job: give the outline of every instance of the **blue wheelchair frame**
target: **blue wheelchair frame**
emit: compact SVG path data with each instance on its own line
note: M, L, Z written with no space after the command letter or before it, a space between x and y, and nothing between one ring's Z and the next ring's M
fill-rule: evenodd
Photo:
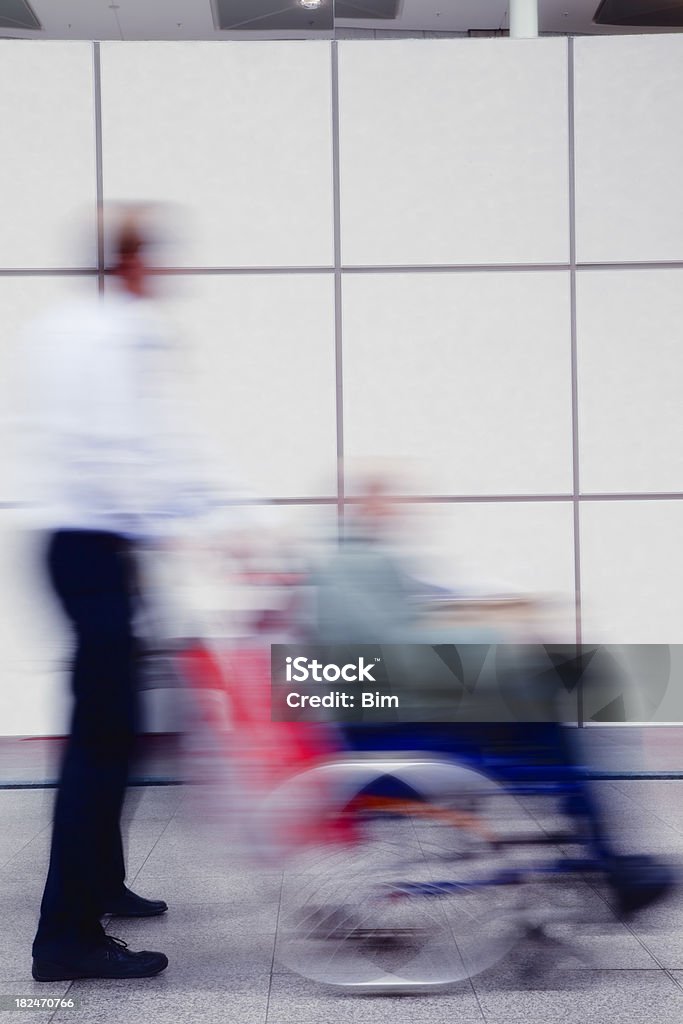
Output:
M509 846L527 843L553 845L560 841L586 843L586 855L578 858L562 857L546 863L527 866L523 871L503 869L491 876L465 883L452 880L433 882L402 882L394 886L397 893L408 896L441 897L463 890L498 885L520 884L533 875L563 875L576 872L608 871L611 854L598 811L589 789L586 772L575 762L569 730L560 723L539 723L426 723L379 725L348 725L342 728L345 744L353 752L411 751L451 759L483 773L502 786L510 795L529 795L560 798L569 819L584 823L585 831L534 839L508 839ZM386 797L397 795L394 780L385 777L372 786L371 794Z

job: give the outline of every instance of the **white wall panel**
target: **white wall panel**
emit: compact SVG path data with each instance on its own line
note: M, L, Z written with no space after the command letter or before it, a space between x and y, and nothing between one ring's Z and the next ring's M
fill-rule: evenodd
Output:
M370 264L560 262L568 260L567 46L565 40L413 40L381 43L349 42L340 43L340 90L342 257L345 264Z
M578 337L580 464L581 491L588 492L680 491L683 487L683 361L681 357L681 325L683 321L683 269L581 272L577 284L577 333Z
M486 273L345 275L343 291L345 450L351 460L372 457L403 461L405 471L420 470L414 486L426 493L465 494L571 492L571 458L569 296L568 276L562 273Z
M96 191L92 45L82 42L0 41L0 123L2 127L2 153L0 160L0 268L17 268L93 266L96 261Z
M552 598L553 609L547 611L554 635L567 642L575 642L573 529L571 502L531 502L507 503L411 505L406 532L419 556L418 563L424 576L441 584L472 594L533 594L540 598Z
M332 263L332 190L329 44L309 42L205 43L105 43L102 47L104 198L116 200L156 200L180 205L186 216L190 244L179 253L179 266L319 265Z
M679 185L683 160L683 35L584 38L575 40L575 90L577 259L587 262L606 261L682 260L683 256L683 191Z
M261 497L331 495L336 489L336 423L335 416L333 282L329 275L190 276L168 283L181 289L172 300L169 290L169 315L176 321L192 368L197 419L212 440L228 474L234 472Z
M584 502L581 509L581 526L583 631L585 642L675 644L683 642L683 589L680 584L683 573L683 501Z

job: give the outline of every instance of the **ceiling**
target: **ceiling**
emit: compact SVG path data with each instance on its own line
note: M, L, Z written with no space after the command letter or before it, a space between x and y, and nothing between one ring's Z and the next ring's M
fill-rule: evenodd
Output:
M150 39L169 40L241 39L375 36L379 38L428 33L465 34L469 31L506 29L508 24L508 0L397 0L397 16L393 19L365 17L336 19L334 32L318 12L318 30L304 25L298 0L0 0L0 36L7 38L74 39ZM597 26L592 20L600 0L539 0L539 26L541 33L595 34L658 31L641 27ZM30 30L7 27L7 19L15 19L27 2L43 28ZM216 28L216 13L219 9L230 18L231 6L240 29L221 31ZM352 0L357 7L370 9L380 0ZM293 9L294 28L285 28L288 9ZM259 30L256 26L269 23L277 27ZM393 5L380 4L379 10ZM246 10L249 16L245 22L243 15ZM334 0L323 0L329 6ZM328 7L327 23L331 21Z

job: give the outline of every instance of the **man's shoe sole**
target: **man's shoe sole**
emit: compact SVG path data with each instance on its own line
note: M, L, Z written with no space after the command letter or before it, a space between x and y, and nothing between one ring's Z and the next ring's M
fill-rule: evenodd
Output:
M133 980L139 978L152 977L162 972L168 965L168 960L166 963L135 972L123 974L113 973L109 974L96 971L90 972L75 972L55 964L42 964L38 967L32 966L32 978L38 982L53 982L83 979L93 979L98 978L110 980Z
M161 909L156 910L138 911L125 911L105 910L102 916L136 918L141 918L159 916L167 912L168 908L167 905Z

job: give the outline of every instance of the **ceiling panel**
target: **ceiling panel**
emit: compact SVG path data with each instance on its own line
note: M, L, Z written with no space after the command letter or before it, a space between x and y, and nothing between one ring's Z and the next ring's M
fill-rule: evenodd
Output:
M80 0L30 0L31 5L42 26L39 38L80 39L120 38L115 12L109 5L119 0L90 0L89 4ZM23 36L36 38L37 32L23 32Z
M0 28L20 28L35 29L40 28L40 24L29 4L24 0L0 0Z
M208 0L144 0L114 0L118 5L117 17L121 30L121 38L126 39L154 40L159 39L210 39L216 37L210 1Z

